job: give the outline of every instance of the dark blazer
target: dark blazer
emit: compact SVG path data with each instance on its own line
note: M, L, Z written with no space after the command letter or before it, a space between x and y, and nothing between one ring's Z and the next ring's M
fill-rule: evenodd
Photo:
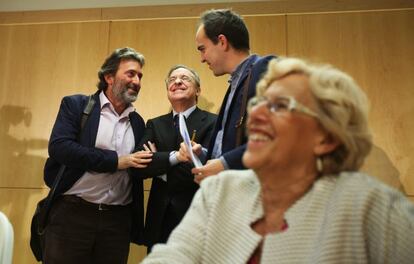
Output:
M241 118L240 114L240 110L242 103L244 82L245 84L249 72L251 69L251 76L248 88L248 94L247 98L249 99L256 94L256 85L264 73L267 69L268 62L276 56L272 56L260 57L256 55L252 55L248 60L247 65L244 72L241 73L241 77L230 106L224 129L222 145L222 155L230 169L245 169L242 163L242 156L246 148L247 137L244 133L241 146L236 146L237 128ZM225 107L230 91L230 87L227 91L221 106L219 114L216 123L213 135L209 144L208 150L207 159L211 159L213 149L217 134L221 130ZM243 127L246 120L246 111L244 111ZM246 131L244 127L242 132Z
M82 113L88 101L88 96L82 95L77 95L67 96L62 99L59 111L50 137L48 150L49 152L49 157L46 162L44 170L44 179L48 187L51 187L60 167L61 163L67 166L61 182L56 190L56 194L61 194L70 189L77 180L83 175L85 171L106 172L116 172L118 164L118 157L116 151L96 148L95 143L99 124L101 107L98 92L93 95L96 102L84 127L82 135L80 135L80 126ZM143 180L136 178L132 178L133 212L133 230L131 236L131 241L135 243L142 243L143 221ZM135 142L139 142L144 132L145 124L141 116L137 112L132 112L129 116L134 135Z
M194 177L191 172L192 163L180 163L171 167L169 160L169 155L171 151L179 149L179 145L182 141L177 132L173 124L173 118L172 111L168 114L149 120L139 148L142 149L142 145L150 141L156 144L157 150L152 157L152 161L147 168L141 169L129 169L133 176L144 178L152 177L152 184L147 209L144 235L145 239L145 244L150 247L156 243L165 241L174 227L179 223L189 207L198 186L194 181ZM196 129L196 135L194 140L202 145L206 146L209 142L216 118L216 115L196 108L191 114L186 121L187 126L190 136ZM167 174L167 183L156 176Z

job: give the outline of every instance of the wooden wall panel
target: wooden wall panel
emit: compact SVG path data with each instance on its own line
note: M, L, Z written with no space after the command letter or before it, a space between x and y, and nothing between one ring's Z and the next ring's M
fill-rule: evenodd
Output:
M195 45L196 19L167 19L163 20L145 20L122 22L112 22L110 29L110 49L126 45L130 46L143 53L146 58L146 64L144 68L144 74L141 91L138 99L135 104L139 113L146 119L158 116L167 113L170 109L169 103L166 96L166 89L164 80L169 69L176 64L184 64L195 69L200 74L201 82L201 95L199 99L199 105L204 109L215 112L218 108L225 91L227 77L215 78L207 67L200 63Z
M0 209L9 219L12 224L14 233L13 263L18 263L33 264L37 263L31 251L29 244L31 219L37 204L37 202L47 194L46 189L8 189L0 188Z
M42 173L44 161L47 156L47 145L49 137L62 97L69 94L82 93L90 94L96 91L97 72L106 55L109 22L99 22L95 23L81 23L5 26L0 26L0 33L3 37L0 40L0 103L1 131L0 164L2 175L0 182L0 187L38 187L43 185Z
M15 232L14 255L14 263L37 263L32 255L29 247L30 229L30 223L37 201L46 195L47 189L43 183L43 168L47 153L47 146L49 137L59 106L61 98L66 95L77 93L91 94L96 90L97 72L107 53L107 44L109 28L109 22L100 22L96 23L76 23L56 24L0 26L0 74L0 167L2 172L0 179L0 210L6 213L12 222Z
M178 5L170 6L166 5L156 6L140 6L105 8L102 9L102 19L128 19L151 18L165 18L169 17L173 18L182 17L197 17L206 10L210 9L231 8L240 14L245 15L266 15L275 14L298 13L311 13L333 12L337 11L342 12L348 11L367 10L395 9L408 8L414 8L414 2L411 0L352 0L341 1L335 0L319 0L315 1L303 0L269 0L271 1L247 2L231 2L221 1L224 3Z
M365 10L400 9L414 8L414 2L411 0L350 0L343 1L333 0L319 0L315 1L303 0L266 0L268 1L236 2L221 1L224 3L200 4L190 4L147 6L114 7L108 8L94 8L80 9L58 10L34 11L6 12L0 12L0 23L33 23L56 22L83 21L131 19L179 18L190 17L198 17L200 13L208 9L231 8L241 14L246 15L267 15L272 14L330 12L337 12Z
M35 23L61 22L82 21L94 21L101 20L102 9L98 8L91 8L89 9L80 9L58 10L27 11L5 12L0 12L0 23L5 24Z
M245 21L249 30L250 36L250 43L251 53L255 53L261 55L273 54L280 55L286 55L286 15L268 15L266 16L244 16Z
M401 180L408 195L414 195L414 100L413 93L414 51L413 47L414 39L414 10L400 11L367 12L349 13L294 15L288 15L287 23L288 55L302 56L320 61L326 61L336 65L352 75L366 92L371 102L371 109L370 122L373 132L375 146L363 169L398 188Z
M201 82L201 96L199 100L199 107L214 112L218 111L225 93L229 76L215 77L206 65L200 63L200 58L195 43L195 36L198 19L170 19L127 21L112 22L110 29L110 49L125 46L131 46L144 54L146 58L142 88L138 99L135 104L139 113L146 119L166 113L170 110L166 94L164 79L170 67L176 64L184 64L193 68L200 74ZM245 17L251 33L252 51L261 54L285 53L285 16L264 16L262 17Z

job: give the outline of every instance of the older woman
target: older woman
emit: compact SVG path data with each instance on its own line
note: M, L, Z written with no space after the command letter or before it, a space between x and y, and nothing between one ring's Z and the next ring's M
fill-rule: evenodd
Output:
M242 162L252 170L240 171L227 171L203 181L186 216L174 232L166 245L158 245L143 263L381 263L411 263L414 259L414 205L399 192L357 171L371 148L371 138L367 123L367 100L363 92L348 75L329 66L315 66L298 59L272 60L266 74L258 85L257 96L249 102L249 118L247 125L249 140Z

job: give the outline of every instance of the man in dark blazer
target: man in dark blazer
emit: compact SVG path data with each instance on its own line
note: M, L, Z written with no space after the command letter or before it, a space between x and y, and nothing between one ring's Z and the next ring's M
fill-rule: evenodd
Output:
M152 184L147 208L144 237L149 252L155 243L165 243L173 229L178 225L187 210L198 187L191 172L192 164L188 162L182 162L182 158L177 151L182 140L176 127L175 120L181 112L186 118L186 124L190 135L194 141L204 146L209 142L216 118L216 115L202 110L197 107L197 99L201 92L199 76L195 71L183 65L176 65L170 69L166 79L167 95L172 107L172 112L147 121L147 129L141 141L140 149L149 149L155 145L157 151L153 153L152 160L145 169L130 169L132 174L143 178L152 177Z
M45 233L45 244L43 256L44 263L127 263L130 241L138 243L142 242L143 221L143 187L142 180L128 176L126 169L130 167L145 167L151 160L151 152L132 152L143 135L145 125L143 119L135 110L131 103L135 101L139 93L144 61L143 55L130 48L122 48L116 50L107 58L98 74L99 78L98 90L93 96L95 103L81 132L81 122L82 114L88 102L88 97L84 95L65 96L62 100L49 142L49 157L45 165L44 174L46 184L51 187L62 164L67 166L56 191L57 197L53 203Z
M220 76L226 74L230 74L230 84L222 104L211 141L208 148L207 157L208 161L206 165L200 168L196 168L192 171L196 176L196 181L199 182L207 176L214 175L223 170L228 169L244 169L242 162L242 156L246 147L247 138L244 132L244 125L246 118L246 108L247 100L256 94L256 84L266 70L268 62L275 56L262 57L255 55L250 55L249 38L249 33L243 19L236 13L228 9L210 10L202 14L200 24L196 36L196 44L201 56L201 63L207 63L215 76ZM200 153L200 146L196 144L193 148L195 153Z

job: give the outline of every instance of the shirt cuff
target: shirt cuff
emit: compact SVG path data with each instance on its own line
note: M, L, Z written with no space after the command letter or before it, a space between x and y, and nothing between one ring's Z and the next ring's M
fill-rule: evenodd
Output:
M179 161L176 156L176 151L171 151L169 157L169 161L171 166L174 166L178 164L179 162Z
M198 157L203 165L204 164L205 164L207 160L206 157L207 159L207 154L208 150L206 148L202 147L202 151L201 152L199 156L198 154Z
M220 158L219 158L222 163L225 170L228 170L229 169L229 165L228 164L222 155Z
M159 178L166 182L167 182L167 176L168 175L165 174L157 176Z

